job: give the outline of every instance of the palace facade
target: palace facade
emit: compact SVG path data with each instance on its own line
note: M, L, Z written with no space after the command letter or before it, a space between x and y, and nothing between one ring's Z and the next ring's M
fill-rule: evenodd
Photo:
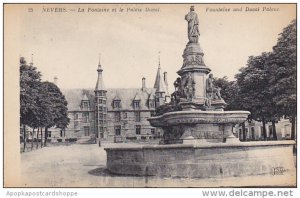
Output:
M118 142L137 140L146 140L159 139L162 135L162 129L151 127L147 119L155 114L155 108L170 101L170 95L168 90L167 75L167 71L162 74L160 65L159 63L155 82L153 88L146 88L146 79L142 77L142 86L139 88L128 88L107 89L104 85L102 76L103 74L103 69L100 63L97 70L98 74L96 85L94 90L88 89L74 89L62 90L68 102L68 115L70 119L70 123L65 131L60 131L57 129L52 128L49 136L52 140L61 139L77 138L78 141L93 138L99 138L103 140Z

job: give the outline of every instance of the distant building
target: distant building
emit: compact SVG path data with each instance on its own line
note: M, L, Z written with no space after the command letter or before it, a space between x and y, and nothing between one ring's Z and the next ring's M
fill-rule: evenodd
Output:
M263 140L263 126L262 122L255 121L247 122L246 120L245 124L246 128L245 127L245 140L248 141L252 141ZM291 129L292 125L290 121L287 119L282 119L277 123L275 125L276 129L277 139L280 140L290 139L291 137ZM269 140L273 140L274 138L274 134L273 130L272 123L266 123L266 129L267 139ZM234 128L234 129L235 134L239 137L240 141L244 139L243 136L242 127L238 125Z

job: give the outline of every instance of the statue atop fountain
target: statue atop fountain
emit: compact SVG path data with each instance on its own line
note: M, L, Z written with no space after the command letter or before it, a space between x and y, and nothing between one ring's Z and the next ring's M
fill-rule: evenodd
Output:
M200 36L199 29L198 30L199 22L198 16L194 10L194 6L191 6L190 11L185 17L185 21L186 19L188 22L188 34L189 42L194 43L198 43L198 36Z

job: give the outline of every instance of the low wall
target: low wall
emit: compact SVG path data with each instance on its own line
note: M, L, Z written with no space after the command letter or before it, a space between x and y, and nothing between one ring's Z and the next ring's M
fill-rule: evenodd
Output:
M294 141L268 141L270 142L232 143L209 143L202 145L192 145L184 144L145 146L140 146L121 148L105 148L107 155L107 168L111 173L126 175L141 175L171 177L196 177L200 178L241 176L250 175L261 175L266 174L270 175L277 174L286 174L295 171L293 156L293 147Z

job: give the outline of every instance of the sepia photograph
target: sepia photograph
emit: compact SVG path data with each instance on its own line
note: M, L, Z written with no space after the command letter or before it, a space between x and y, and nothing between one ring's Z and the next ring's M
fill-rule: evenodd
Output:
M297 188L297 3L247 4L243 3L185 4L158 3L144 4L8 4L3 4L4 104L3 156L4 164L4 187L34 188L38 187L61 188L77 187L88 188L106 188L110 187L139 188L193 187L198 188L266 188Z

